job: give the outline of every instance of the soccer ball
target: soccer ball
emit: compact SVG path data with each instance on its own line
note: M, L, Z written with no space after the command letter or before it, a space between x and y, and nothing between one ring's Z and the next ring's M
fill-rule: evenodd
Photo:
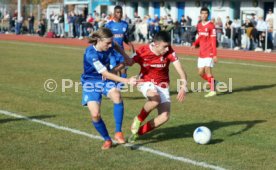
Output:
M210 142L211 138L211 133L210 129L204 126L199 126L201 127L196 128L193 134L194 141L199 144L206 144Z

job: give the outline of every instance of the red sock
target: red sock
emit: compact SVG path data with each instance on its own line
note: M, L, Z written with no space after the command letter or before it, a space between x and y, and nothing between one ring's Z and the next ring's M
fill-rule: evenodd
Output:
M213 76L209 77L206 78L208 78L207 82L208 81L210 85L210 89L211 91L215 91L215 81Z
M143 135L149 132L155 128L153 126L152 128L150 121L147 122L147 123L140 127L138 133L139 135Z
M208 81L208 77L207 74L204 74L200 76L205 80Z
M149 114L151 112L146 112L144 108L141 109L143 110L141 110L139 115L137 116L140 121L143 122Z

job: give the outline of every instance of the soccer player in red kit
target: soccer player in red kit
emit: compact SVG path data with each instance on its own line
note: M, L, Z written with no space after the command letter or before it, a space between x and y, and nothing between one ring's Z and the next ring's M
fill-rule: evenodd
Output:
M197 26L198 37L196 41L193 44L192 48L194 48L197 46L201 47L200 48L200 52L198 60L198 72L201 77L205 80L209 82L210 86L210 92L204 96L207 97L211 97L216 96L215 81L214 77L212 73L212 69L217 61L216 37L216 31L215 26L212 22L208 21L209 12L209 8L203 7L200 12L201 17L201 21Z
M187 83L186 74L182 67L180 62L170 44L171 41L170 36L167 31L161 31L155 35L152 43L142 46L136 50L134 57L126 61L128 65L132 65L135 63L139 64L141 68L140 73L140 82L138 85L138 90L143 94L147 101L142 108L139 115L135 117L133 122L131 128L132 135L130 136L128 141L132 143L140 136L145 134L160 126L168 121L170 113L170 108L171 104L169 90L169 66L171 62L181 78L178 81L180 86L178 92L177 99L180 103L184 100L185 96L185 92ZM158 116L141 126L142 122L144 121L151 111L155 109L156 107L158 111Z

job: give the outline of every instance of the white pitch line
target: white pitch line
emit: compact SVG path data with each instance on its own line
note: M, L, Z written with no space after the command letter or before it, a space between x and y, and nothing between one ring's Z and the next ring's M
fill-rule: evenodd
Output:
M14 42L8 41L4 43L15 44L16 44L32 46L44 47L55 48L64 49L75 50L79 50L84 51L85 47L76 47L62 46L61 44L57 44L57 46L52 45L38 44L27 42L29 43ZM223 61L219 61L219 63L225 64L236 65L250 66L257 67L272 68L276 68L276 66L267 65L255 64L246 63L234 62ZM183 60L192 61L197 61L197 58L193 58L182 57L179 59ZM1 40L0 42L1 44Z
M129 147L133 147L137 149L138 150L150 153L164 157L169 159L178 161L190 164L201 167L217 170L225 170L225 168L224 168L206 163L207 162L201 162L197 161L187 158L183 157L175 156L171 154L167 153L157 150L152 149L147 147L130 144L125 144L122 146ZM25 116L23 116L19 114L9 112L4 110L0 110L0 113L4 115L6 115L12 117L23 119L37 123L56 129L65 131L80 135L88 137L92 139L103 140L100 136L95 135L75 129L67 127L61 126L48 122L36 119L29 118Z

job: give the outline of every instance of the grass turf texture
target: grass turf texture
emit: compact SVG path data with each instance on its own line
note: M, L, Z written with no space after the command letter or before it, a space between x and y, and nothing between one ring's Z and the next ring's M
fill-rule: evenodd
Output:
M276 137L275 133L276 129L276 81L275 68L270 68L223 64L217 64L214 70L215 77L220 81L228 82L228 78L233 78L233 93L221 93L216 97L205 99L204 92L198 93L188 93L184 103L178 103L176 99L176 80L178 76L171 66L171 90L172 108L170 120L162 127L140 138L138 144L178 156L187 157L198 161L202 161L229 169L276 169L276 150L275 145ZM80 85L77 94L74 88L68 89L63 93L61 89L61 79L70 79L78 83L82 71L83 47L68 47L53 45L0 41L0 74L0 109L21 114L30 118L34 118L98 135L90 123L90 118L87 108L81 107L81 89ZM1 142L0 149L1 169L119 169L123 168L132 169L151 169L155 168L164 169L203 169L203 168L172 160L148 153L119 146L107 151L100 151L101 141L92 139L67 132L61 131L28 121L7 116L0 114L0 129ZM127 137L130 133L129 128L133 118L139 112L145 101L141 94L134 89L134 93L122 93L125 105L125 112L123 129ZM209 127L214 135L210 144L203 146L195 144L192 138L193 129L202 125ZM113 106L110 100L103 98L101 112L112 137L114 134L114 120L112 110ZM185 68L189 78L189 82L203 82L197 74L196 61L179 56ZM45 91L43 85L45 81L50 78L56 80L58 84L57 91L50 93ZM275 66L269 63L263 63L221 59L221 61L228 61ZM129 69L129 75L137 75L139 68L137 65ZM148 119L157 115L154 111Z

